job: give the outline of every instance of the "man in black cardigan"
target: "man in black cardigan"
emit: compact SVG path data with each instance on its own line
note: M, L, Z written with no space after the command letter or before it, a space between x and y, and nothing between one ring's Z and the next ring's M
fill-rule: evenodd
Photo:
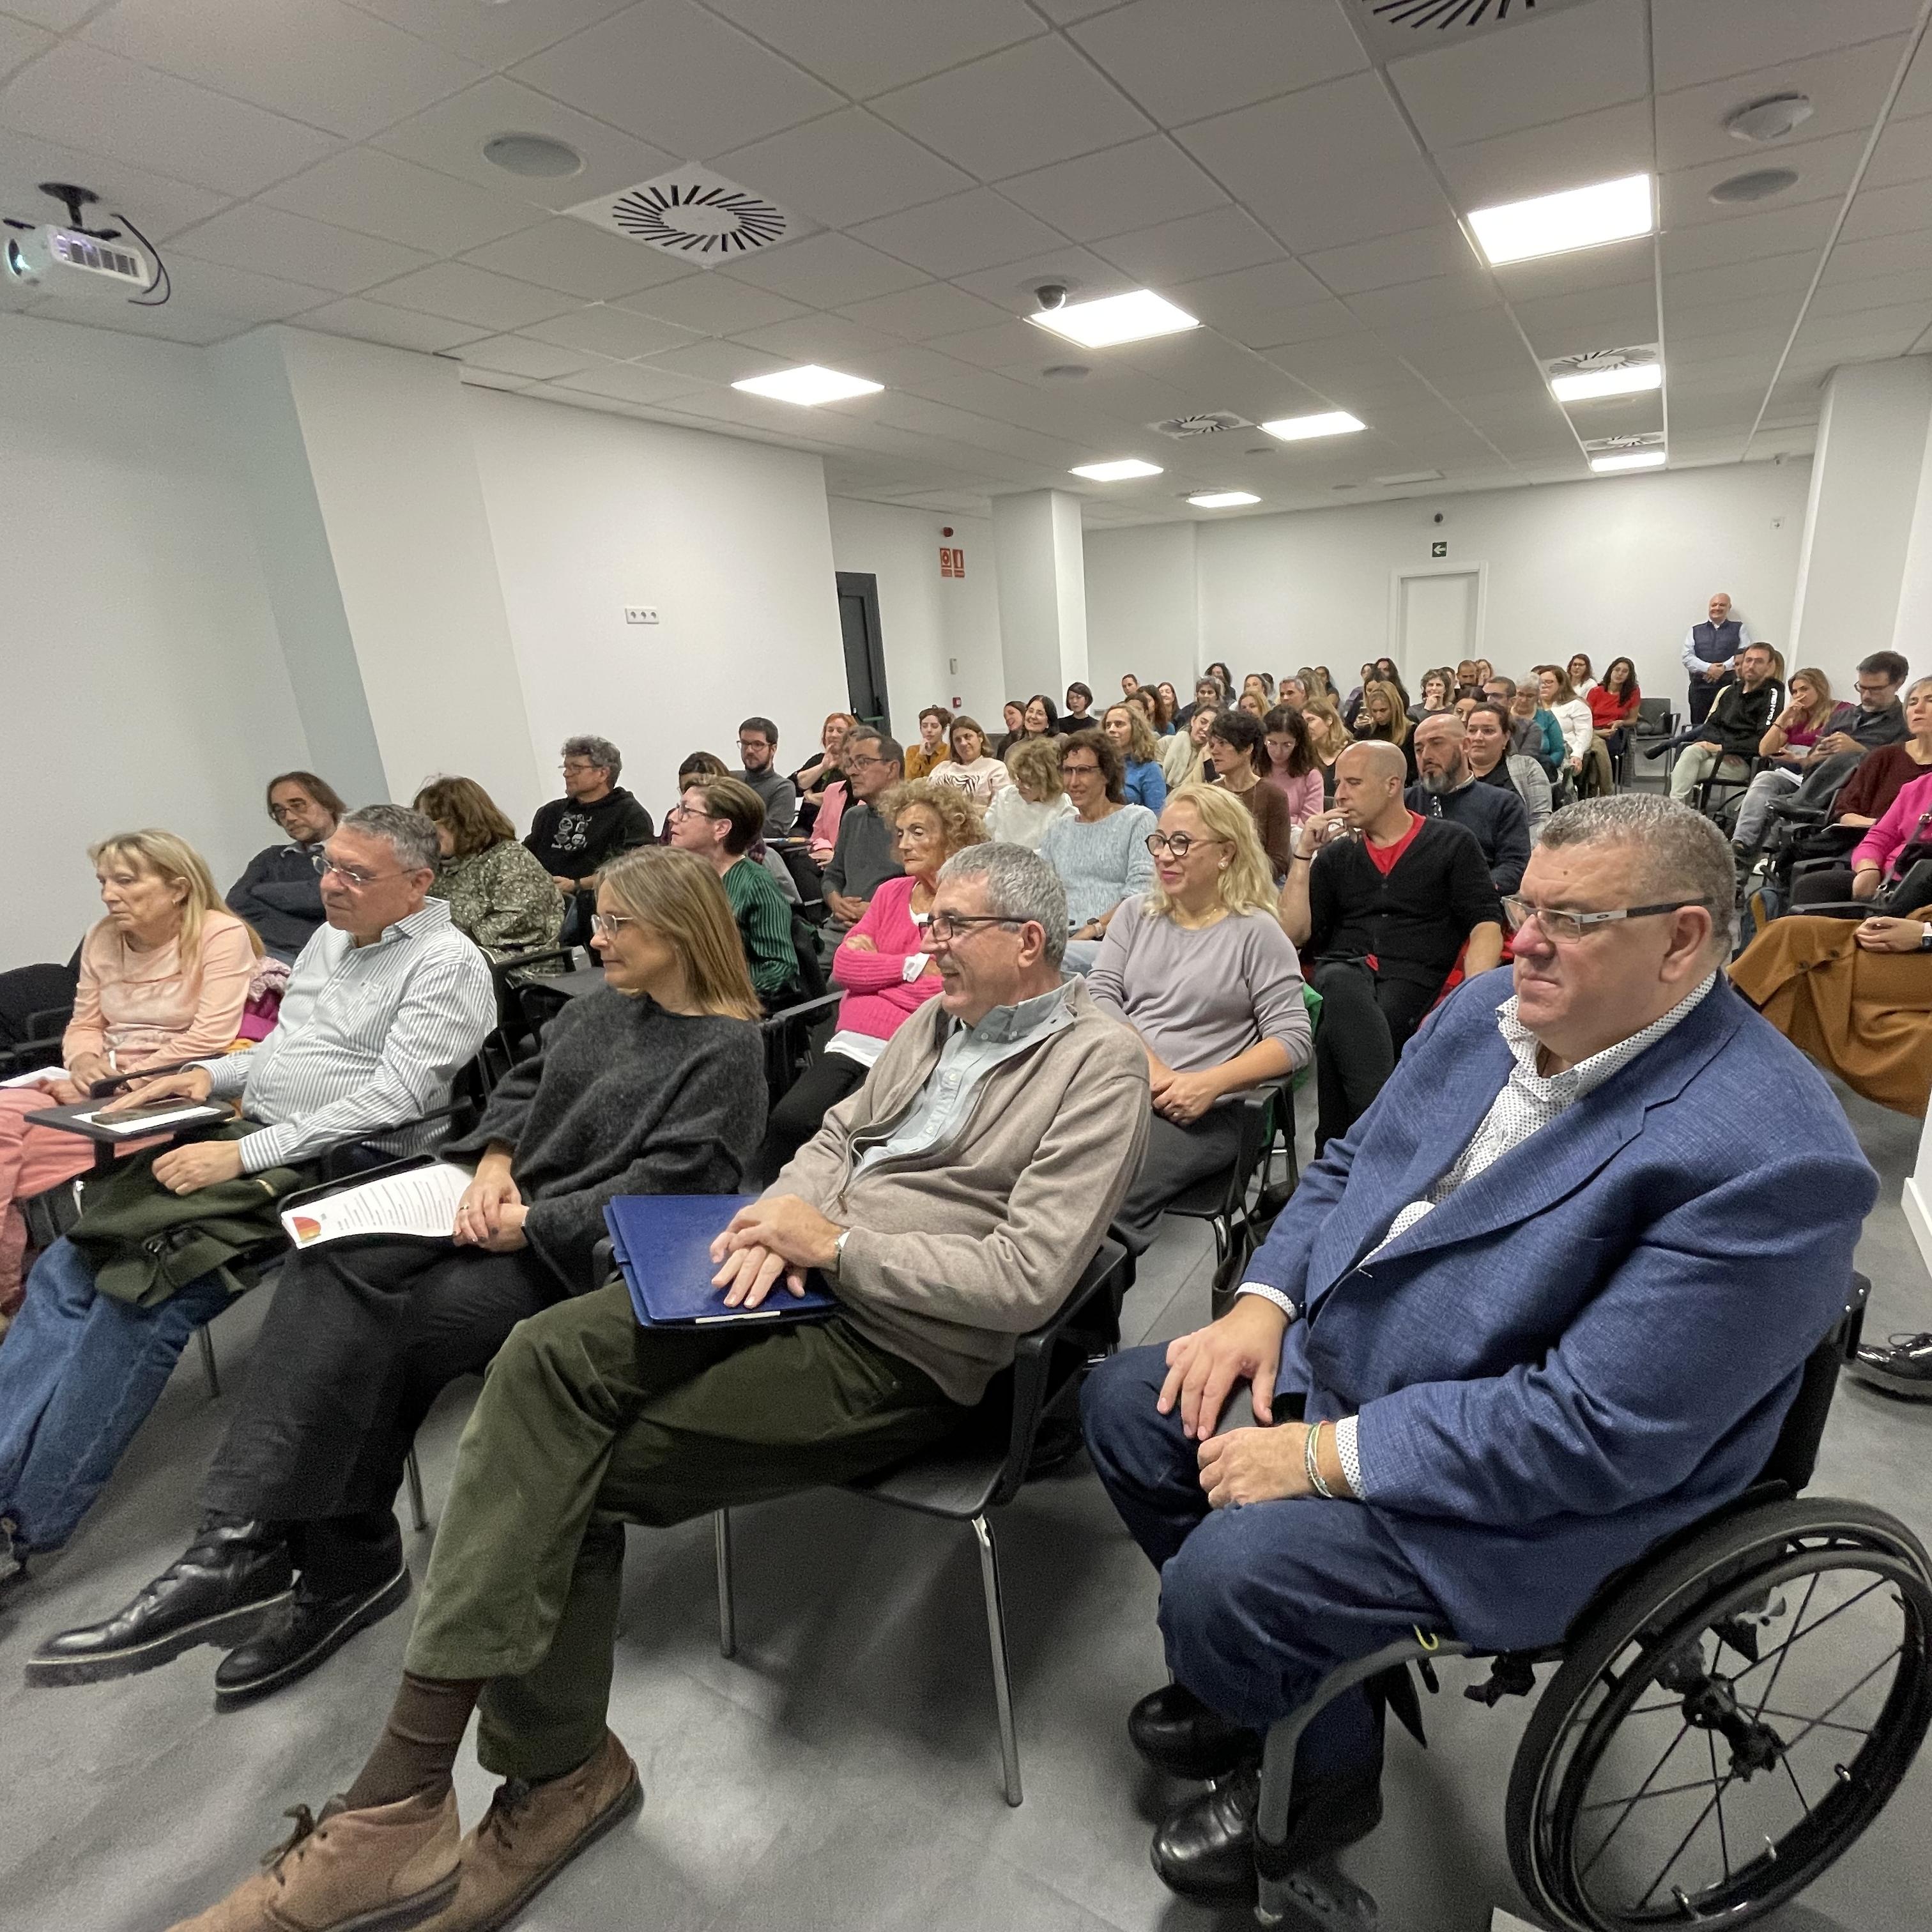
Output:
M1530 857L1531 841L1526 802L1511 785L1482 783L1466 754L1466 725L1452 712L1429 716L1418 724L1413 736L1419 782L1408 788L1406 802L1416 813L1461 825L1475 837L1484 853L1492 883L1499 893L1516 891Z
M1470 977L1502 962L1502 910L1481 846L1463 826L1412 812L1402 796L1407 764L1400 746L1365 740L1346 748L1335 764L1334 806L1309 819L1301 829L1278 908L1283 928L1313 967L1306 976L1324 1000L1316 1048L1318 1101L1316 1149L1348 1132L1393 1071L1396 1056L1435 1002L1459 958Z

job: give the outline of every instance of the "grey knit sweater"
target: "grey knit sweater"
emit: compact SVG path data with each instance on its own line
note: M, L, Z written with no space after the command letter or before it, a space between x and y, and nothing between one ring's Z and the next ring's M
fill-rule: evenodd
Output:
M752 1023L718 1017L674 1016L646 997L630 998L606 988L572 1000L546 1029L541 1053L517 1066L494 1090L475 1131L441 1150L453 1161L478 1158L493 1142L512 1146L512 1174L530 1208L524 1229L529 1244L574 1294L591 1288L591 1254L604 1232L602 1208L619 1194L735 1192L764 1132L766 1099L759 1034Z

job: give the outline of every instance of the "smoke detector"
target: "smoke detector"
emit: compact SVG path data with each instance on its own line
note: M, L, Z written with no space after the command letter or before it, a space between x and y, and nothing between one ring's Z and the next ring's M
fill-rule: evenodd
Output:
M1220 410L1196 412L1147 424L1146 428L1174 440L1185 440L1256 426L1251 421L1230 411Z
M1726 117L1724 124L1733 139L1760 144L1784 139L1814 114L1814 108L1808 95L1793 91L1766 97L1740 107Z
M1796 172L1790 168L1772 168L1752 170L1722 180L1708 191L1708 201L1720 206L1754 202L1778 194L1796 185L1799 178Z
M704 268L715 266L777 245L802 232L797 218L779 206L710 169L693 164L611 194L578 205L565 212L593 225Z

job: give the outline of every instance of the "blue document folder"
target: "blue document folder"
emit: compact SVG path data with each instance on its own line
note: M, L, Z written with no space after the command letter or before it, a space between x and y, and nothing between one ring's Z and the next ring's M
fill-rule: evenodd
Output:
M641 1326L688 1328L742 1324L774 1324L825 1316L836 1307L836 1299L810 1276L802 1298L795 1298L780 1280L757 1309L725 1307L723 1290L712 1286L717 1266L710 1258L710 1245L737 1213L759 1197L745 1195L620 1196L607 1203L604 1215L613 1244L613 1258L628 1287L636 1316Z

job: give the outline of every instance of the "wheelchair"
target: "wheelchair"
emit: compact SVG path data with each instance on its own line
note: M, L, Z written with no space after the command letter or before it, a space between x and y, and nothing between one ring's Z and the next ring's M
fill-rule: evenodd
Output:
M1811 1474L1840 1366L1856 1346L1870 1282L1855 1275L1844 1316L1807 1361L1800 1389L1762 1475L1743 1495L1606 1580L1558 1646L1490 1658L1490 1678L1464 1694L1492 1708L1503 1696L1532 1694L1538 1666L1558 1665L1534 1707L1514 1760L1505 1800L1504 1837L1512 1871L1532 1906L1565 1932L1630 1932L1660 1925L1748 1925L1798 1895L1856 1841L1906 1776L1932 1720L1932 1558L1903 1523L1859 1502L1800 1497ZM1337 1694L1374 1679L1399 1717L1420 1736L1419 1703L1406 1671L1413 1664L1432 1692L1437 1660L1480 1654L1460 1640L1420 1634L1330 1672L1305 1705L1269 1731L1256 1830L1268 1846L1284 1842L1296 1746L1309 1718ZM1331 1868L1318 1864L1280 1879L1262 1876L1256 1917L1262 1925L1372 1927L1374 1901Z

